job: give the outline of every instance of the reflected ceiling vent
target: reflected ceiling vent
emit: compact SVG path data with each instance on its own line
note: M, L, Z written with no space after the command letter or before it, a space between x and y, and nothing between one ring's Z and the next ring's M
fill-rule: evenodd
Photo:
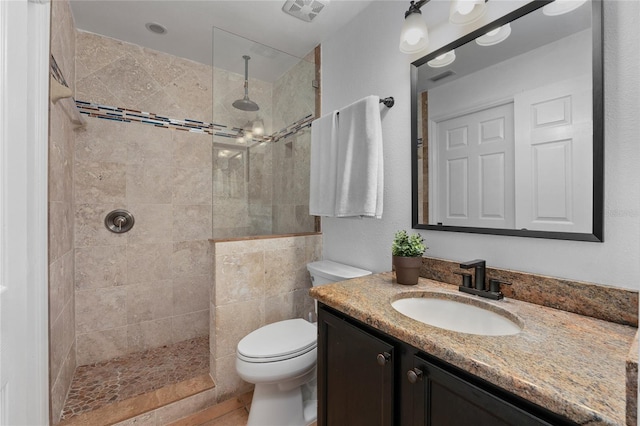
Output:
M454 75L456 75L456 73L450 70L446 71L433 77L429 79L429 80L433 82L437 82L438 81Z
M304 21L310 22L323 10L330 0L289 0L284 3L283 10L284 12Z

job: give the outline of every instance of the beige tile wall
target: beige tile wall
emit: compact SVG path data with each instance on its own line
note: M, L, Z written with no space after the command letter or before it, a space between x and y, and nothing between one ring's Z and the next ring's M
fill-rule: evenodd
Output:
M62 104L50 104L49 158L49 330L50 358L49 362L50 404L50 420L52 424L58 423L76 364L75 332L74 327L75 314L74 293L74 249L73 226L73 160L75 137L73 127ZM67 82L73 90L75 78L74 58L76 49L75 40L75 26L68 2L64 1L57 1L51 3L51 53L55 58Z
M207 334L209 329L209 291L211 274L208 238L212 236L211 136L133 123L125 123L89 118L86 128L78 132L75 153L75 299L78 366ZM173 117L211 121L212 74L211 67L93 34L77 32L77 99L160 113ZM103 223L106 214L117 207L129 210L135 216L135 225L129 233L119 235L108 232Z
M159 113L172 118L187 118L210 122L212 115L212 72L209 66L113 39L86 32L77 32L77 58L76 63L77 99L108 105Z
M322 245L322 235L309 235L305 236L283 237L221 242L212 242L215 286L211 300L211 333L216 337L211 339L211 374L216 382L218 402L251 389L251 385L243 382L235 372L235 352L237 343L250 332L269 323L292 318L308 318L308 313L314 310L313 300L307 294L312 284L305 264L321 259Z

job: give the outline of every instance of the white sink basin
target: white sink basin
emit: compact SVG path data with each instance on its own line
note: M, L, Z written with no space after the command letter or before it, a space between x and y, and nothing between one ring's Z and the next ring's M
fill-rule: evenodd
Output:
M392 302L392 307L402 314L420 322L437 327L457 332L488 336L517 335L522 329L518 319L507 311L499 313L501 309L490 305L492 310L487 309L464 302L427 296L428 297L412 297L400 299Z

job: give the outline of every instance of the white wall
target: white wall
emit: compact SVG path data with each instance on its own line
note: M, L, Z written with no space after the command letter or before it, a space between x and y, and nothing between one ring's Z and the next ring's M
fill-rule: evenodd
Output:
M528 52L429 90L429 107L430 119L434 120L457 115L466 110L500 100L513 99L516 94L577 77L582 74L587 74L589 84L591 77L591 30L585 30L532 50Z
M640 14L640 2L628 0L604 2L605 37L605 243L595 243L429 231L422 231L429 247L426 256L462 261L482 257L492 266L629 288L638 288L640 273L640 149L639 135L640 93L637 70L640 63L640 32L634 18ZM390 244L394 233L399 229L411 229L410 130L410 87L409 64L412 60L398 51L399 34L406 6L406 2L376 1L347 25L322 44L323 112L337 109L369 94L395 97L397 104L382 117L385 163L384 213L382 220L323 218L324 258L340 261L377 272L389 270L391 265Z

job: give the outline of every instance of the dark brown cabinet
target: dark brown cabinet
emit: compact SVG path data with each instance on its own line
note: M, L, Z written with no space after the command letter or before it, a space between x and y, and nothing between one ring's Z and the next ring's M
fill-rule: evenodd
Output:
M318 358L318 369L323 372L318 377L318 396L322 406L318 413L318 425L342 425L393 426L394 384L396 373L394 366L395 352L394 346L333 315L324 311L320 315L318 325L319 333Z
M559 426L576 424L427 354L337 311L320 304L318 320L318 426L537 426L548 425Z
M414 367L406 374L414 386L412 394L415 401L413 425L453 426L460 425L489 426L551 426L552 424L483 389L419 356L414 356Z

